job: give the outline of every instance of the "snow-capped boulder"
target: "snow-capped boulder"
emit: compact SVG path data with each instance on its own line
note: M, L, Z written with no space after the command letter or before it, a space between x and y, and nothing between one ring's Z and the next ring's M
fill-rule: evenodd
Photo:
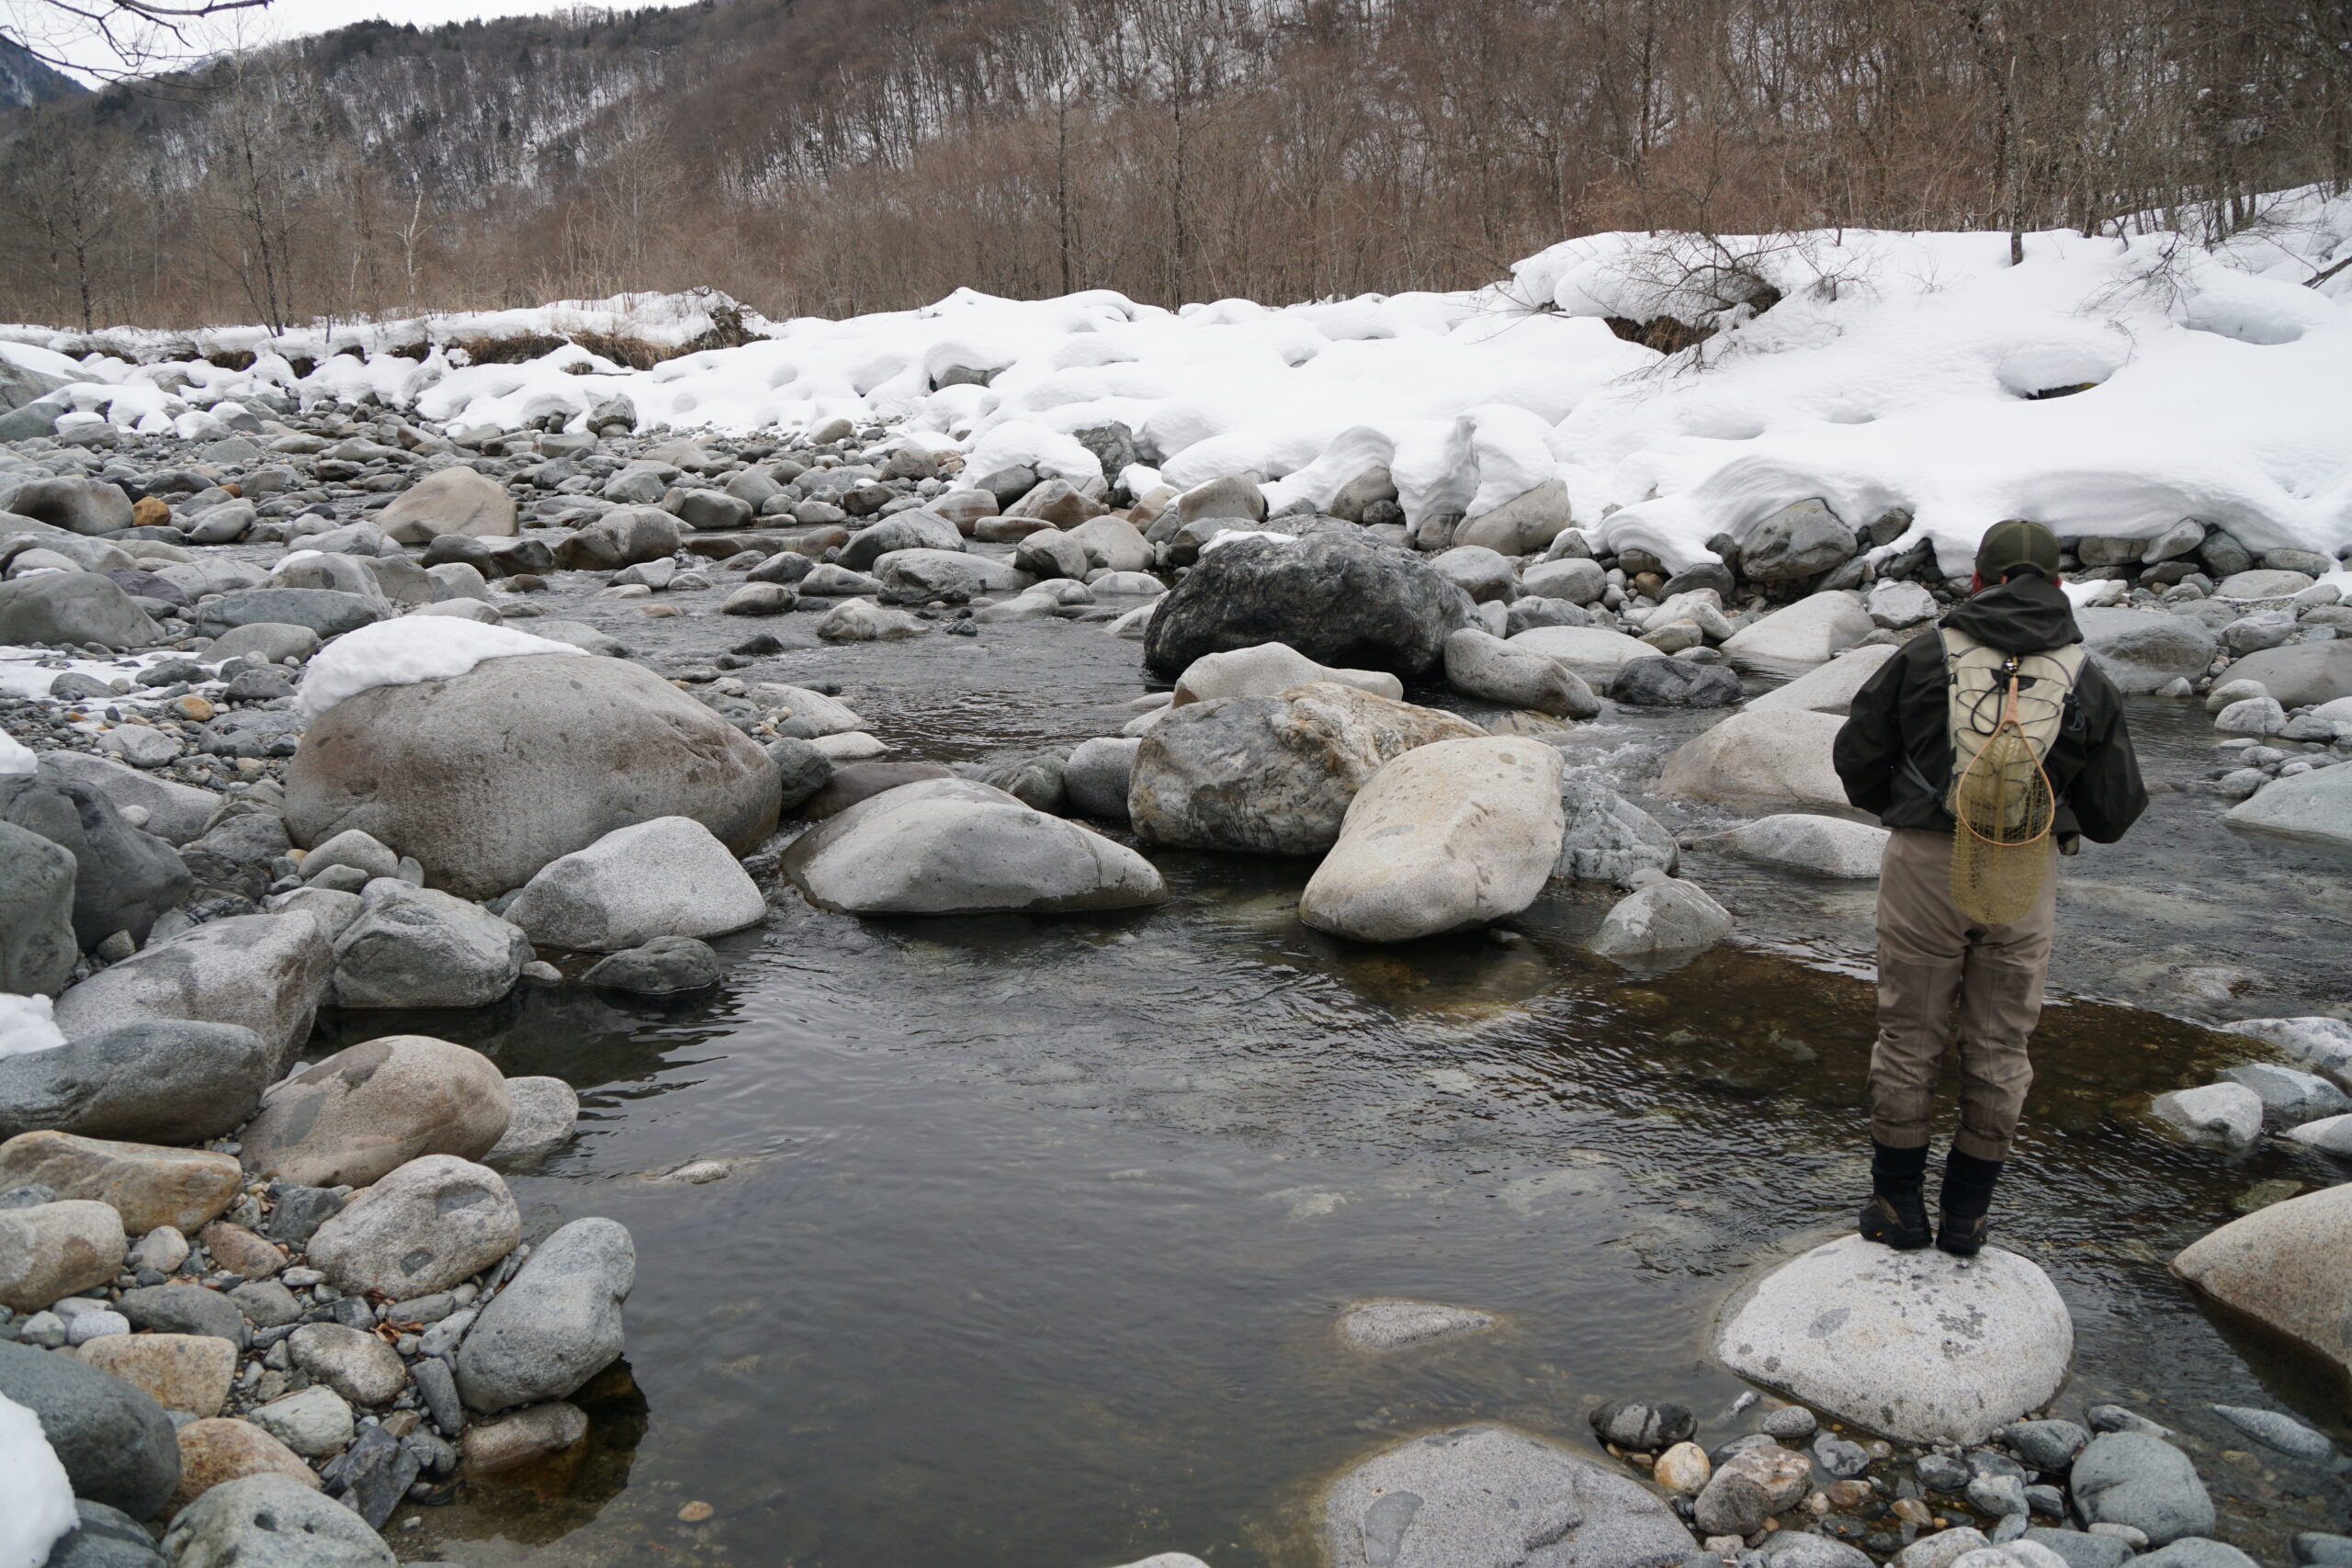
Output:
M588 846L616 828L667 816L692 817L736 852L747 852L774 826L778 798L777 770L765 752L708 708L638 664L592 657L527 655L491 659L455 678L368 689L338 703L311 723L288 772L287 806L288 828L299 843L315 844L354 827L421 863L430 884L474 899L523 885L549 861Z
M1201 656L1187 666L1175 683L1170 705L1179 707L1200 702L1230 697L1268 696L1318 682L1332 682L1400 702L1404 695L1403 682L1385 671L1339 669L1323 666L1283 642L1269 642Z

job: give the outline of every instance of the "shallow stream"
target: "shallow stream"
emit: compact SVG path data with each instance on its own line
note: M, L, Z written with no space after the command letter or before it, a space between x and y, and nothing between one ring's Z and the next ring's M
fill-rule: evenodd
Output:
M1725 1415L1744 1385L1709 1363L1713 1310L1754 1269L1846 1227L1868 1183L1860 1101L1868 1043L1871 884L1810 882L1695 849L1683 867L1740 916L1740 942L1666 976L1629 976L1582 950L1610 892L1560 883L1510 931L1383 952L1325 940L1294 918L1308 864L1157 852L1172 900L1129 916L877 922L815 912L786 890L771 926L720 942L731 969L718 991L680 1006L534 987L479 1014L359 1014L322 1020L321 1049L413 1030L478 1044L512 1074L559 1074L582 1093L583 1135L517 1190L531 1235L593 1213L629 1224L639 1250L627 1363L586 1392L595 1438L573 1465L472 1490L390 1532L402 1558L465 1562L1100 1568L1180 1550L1223 1568L1313 1563L1309 1499L1330 1473L1404 1435L1479 1417L1505 1420L1590 1447L1583 1412L1615 1394L1686 1402L1711 1444L1747 1428ZM2344 1528L2344 1488L2278 1467L2206 1408L2212 1402L2291 1409L2345 1437L2340 1394L2212 1322L2164 1266L2259 1181L2341 1182L2342 1166L2267 1142L2237 1157L2172 1145L2135 1120L2144 1098L2265 1052L2197 1021L2343 1010L2352 879L2303 847L2232 834L2211 795L2165 792L2128 845L2066 863L2060 952L2021 1153L1996 1210L2000 1239L2047 1267L2075 1312L2079 1354L2061 1410L2116 1398L2182 1433L2222 1509L2222 1536L2275 1562L2294 1529ZM601 623L672 673L766 629L796 645L738 675L833 683L899 756L956 761L1114 731L1146 686L1136 645L1063 623L834 649L808 637L810 620L645 619L563 581L547 609ZM1388 1294L1497 1311L1499 1332L1374 1359L1345 1348L1336 1331L1345 1303ZM1595 723L1567 747L1633 790L1706 715ZM2200 708L2137 699L2132 712L2152 777L2167 786L2202 779L2214 737ZM1644 800L1680 831L1733 819ZM699 1185L664 1174L710 1159L728 1174Z

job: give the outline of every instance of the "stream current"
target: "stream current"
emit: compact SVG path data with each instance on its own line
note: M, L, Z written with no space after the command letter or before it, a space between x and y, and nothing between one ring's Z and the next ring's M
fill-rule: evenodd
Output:
M1509 1421L1593 1451L1583 1412L1620 1394L1689 1404L1710 1446L1748 1428L1727 1413L1745 1385L1710 1362L1713 1312L1753 1272L1848 1227L1868 1184L1862 1083L1871 1034L1871 884L1817 881L1697 848L1681 867L1739 917L1736 942L1667 975L1631 975L1583 950L1613 892L1560 882L1507 931L1376 950L1325 939L1295 919L1310 863L1154 851L1172 896L1160 908L1110 916L868 921L811 910L786 886L769 925L718 942L729 971L715 991L670 1003L538 987L474 1013L322 1013L314 1055L389 1032L425 1032L482 1048L509 1074L560 1075L582 1093L581 1136L515 1188L532 1237L587 1213L627 1223L639 1247L626 1360L577 1396L594 1422L582 1450L402 1515L389 1532L402 1558L466 1563L1102 1568L1175 1550L1227 1568L1314 1564L1311 1499L1331 1474L1405 1436L1478 1418ZM2212 1403L2286 1408L2345 1438L2345 1401L2314 1370L2213 1319L2165 1269L2177 1249L2233 1216L2256 1184L2342 1182L2341 1164L2267 1140L2235 1156L2167 1143L2142 1120L2146 1097L2268 1053L2208 1026L2235 1018L2344 1011L2352 884L2342 859L2220 826L2211 724L2199 705L2132 698L2130 716L2157 798L2130 840L2062 863L2060 937L2019 1153L1996 1204L1996 1238L2048 1269L2075 1314L2078 1355L2060 1411L2116 1399L2175 1429L2216 1495L2222 1537L2276 1562L2293 1530L2346 1527L2345 1486L2283 1465L2209 1411ZM959 762L1115 731L1148 690L1137 645L1064 622L988 626L978 637L826 647L810 619L648 618L570 573L536 604L604 626L666 674L684 673L761 630L787 642L738 677L833 684L899 757ZM1718 714L1615 712L1565 739L1570 765L1591 765L1685 836L1755 815L1649 797L1659 758ZM1407 1295L1496 1312L1497 1332L1379 1357L1349 1350L1336 1330L1347 1303ZM693 1162L720 1162L718 1180L671 1179ZM1436 687L1408 698L1482 713Z

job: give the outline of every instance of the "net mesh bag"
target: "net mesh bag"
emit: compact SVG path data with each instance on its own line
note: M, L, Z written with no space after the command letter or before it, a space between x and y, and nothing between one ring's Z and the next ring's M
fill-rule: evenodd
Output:
M1989 926L2019 920L2035 907L2050 873L2050 838L2055 816L2055 796L2020 716L2020 682L2013 667L2006 682L1985 694L1998 703L1987 715L1991 730L1972 722L1970 728L1984 740L1954 782L1949 804L1955 824L1950 891L1956 908L1973 921Z

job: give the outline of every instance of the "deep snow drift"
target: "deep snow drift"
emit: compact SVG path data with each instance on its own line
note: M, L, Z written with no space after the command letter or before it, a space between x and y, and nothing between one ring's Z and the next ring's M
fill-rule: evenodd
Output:
M960 291L922 310L747 325L765 339L632 371L572 344L525 364L472 365L441 346L414 360L390 346L505 333L622 332L675 344L693 341L725 302L711 295L655 296L274 336L256 329L105 334L154 363L55 354L65 333L9 328L0 355L80 381L67 392L82 419L199 435L209 406L268 389L322 400L368 394L451 425L521 425L555 415L580 428L592 408L626 394L642 423L741 433L842 417L897 425L899 440L966 450L974 474L1021 462L1080 480L1101 469L1070 432L1123 421L1165 480L1183 487L1242 468L1267 476L1269 502L1323 502L1368 467L1390 468L1407 516L1483 512L1554 478L1567 486L1577 523L1611 547L1645 547L1679 567L1791 502L1818 496L1855 526L1901 508L1917 527L1879 552L1900 553L1925 530L1948 570L1960 570L1986 523L2024 514L2068 535L2152 536L2188 516L2226 528L2252 548L2352 547L2352 269L2309 282L2352 252L2352 199L2304 189L2272 197L2265 222L2210 251L2182 233L2030 235L2016 267L2005 234L1833 231L1762 238L1610 233L1566 242L1517 264L1511 280L1473 292L1376 296L1272 309L1238 299L1164 311L1104 290L1024 303ZM1697 348L1668 356L1620 338L1604 319L1665 317L1719 331ZM260 355L235 372L187 355L226 348Z

